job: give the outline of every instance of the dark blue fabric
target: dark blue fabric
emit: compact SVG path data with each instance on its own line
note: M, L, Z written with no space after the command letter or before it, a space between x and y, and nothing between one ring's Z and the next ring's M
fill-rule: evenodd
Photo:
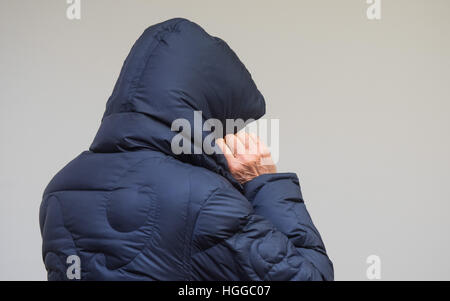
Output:
M303 202L297 175L288 173L261 175L242 186L231 177L223 155L173 155L169 143L176 133L170 130L172 121L180 117L193 121L193 110L202 110L203 119L259 119L265 112L265 101L245 67L225 42L208 34L196 24L184 19L172 19L148 28L136 42L126 60L105 111L100 128L89 150L82 153L59 172L45 189L40 211L40 224L43 240L43 256L49 280L66 280L67 256L78 255L81 261L81 280L333 280L333 269L319 234L312 222Z

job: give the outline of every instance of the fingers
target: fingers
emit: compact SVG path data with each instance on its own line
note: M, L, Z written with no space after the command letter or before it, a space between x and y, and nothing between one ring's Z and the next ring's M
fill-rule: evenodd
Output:
M242 131L236 134L236 135L240 141L244 144L246 152L246 154L249 154L254 155L258 154L258 146L248 133L244 132L246 131Z
M238 155L250 154L253 155L259 154L265 156L270 156L270 151L268 148L255 134L243 131L234 135L230 134L226 135L225 138L221 138L216 140L216 142L222 151L223 155L236 157Z
M240 132L235 135L231 134L216 140L216 144L220 148L226 159L228 164L228 168L232 176L241 184L245 183L262 174L269 173L276 173L276 167L271 158L270 152L264 144L256 135L244 132Z
M257 152L262 154L265 155L270 155L270 151L266 145L254 134L252 133L250 133L248 134L255 144L256 144Z
M234 156L245 153L245 146L237 136L232 134L229 134L225 136L225 142L233 154Z
M233 153L225 142L226 141L222 138L220 138L216 140L216 143L219 147L227 160L228 161L232 159L234 159Z

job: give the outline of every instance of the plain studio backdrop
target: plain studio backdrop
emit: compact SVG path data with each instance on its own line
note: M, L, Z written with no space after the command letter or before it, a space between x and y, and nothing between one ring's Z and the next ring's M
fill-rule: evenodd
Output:
M334 265L336 280L366 280L367 256L376 255L381 259L381 280L450 280L450 0L410 0L382 1L381 20L368 20L366 0L244 1L134 1L81 0L81 20L69 20L66 15L67 0L0 0L0 10L0 196L0 280L45 280L46 273L42 260L38 212L43 190L53 175L78 154L89 147L99 126L106 103L124 60L134 42L146 27L173 17L185 17L201 25L207 31L226 40L248 68L267 101L267 117L280 119L280 156L278 170L298 172L308 209L321 234Z

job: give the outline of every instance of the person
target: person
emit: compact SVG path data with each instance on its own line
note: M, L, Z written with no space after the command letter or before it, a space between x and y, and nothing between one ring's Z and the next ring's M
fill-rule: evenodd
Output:
M225 124L228 119L257 119L265 114L265 100L253 81L250 74L235 54L223 40L209 35L198 25L186 19L176 18L151 26L136 41L125 61L105 111L98 133L88 151L84 151L57 173L45 189L40 210L40 225L43 241L42 253L49 280L333 280L333 267L320 236L306 209L297 177L294 173L278 173L267 148L257 137L235 129L230 132L227 128L213 145L221 150L214 153L174 153L171 146L177 131L172 130L172 123L179 118L193 122L194 112L201 112L204 123L212 118ZM205 138L210 132L202 130L201 137Z

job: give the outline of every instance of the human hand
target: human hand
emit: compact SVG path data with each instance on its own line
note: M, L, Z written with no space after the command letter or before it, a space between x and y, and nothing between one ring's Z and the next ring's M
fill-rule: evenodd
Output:
M228 163L228 166L232 175L239 183L243 184L251 180L260 175L270 173L276 173L276 167L273 161L269 150L260 140L256 135L243 132L240 132L234 135L230 134L225 136L225 138L216 139L216 143L220 148Z

